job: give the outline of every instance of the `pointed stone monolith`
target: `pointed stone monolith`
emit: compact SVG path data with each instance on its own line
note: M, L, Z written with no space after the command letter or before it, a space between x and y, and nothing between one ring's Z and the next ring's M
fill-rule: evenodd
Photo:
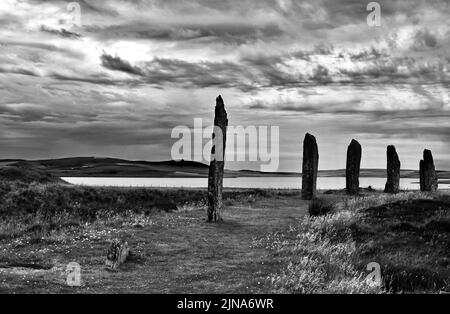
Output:
M432 154L431 150L425 149L423 155L423 160L420 161L420 187L421 191L430 191L432 192L438 190L438 179L436 171Z
M316 188L318 169L319 154L316 139L312 134L306 133L303 144L303 153L302 176L302 199L306 200L310 200L316 197Z
M226 135L228 123L227 115L222 97L219 95L216 99L214 125L214 129L212 137L213 139L213 145L211 151L211 159L209 168L208 187L208 199L207 220L210 222L216 222L221 220L221 212L223 207L222 196L223 184L224 166L226 139Z
M400 175L401 163L397 154L395 146L391 145L387 147L387 181L385 187L385 193L398 193L400 189Z
M359 190L359 182L360 166L362 151L361 145L356 140L352 139L347 151L346 177L346 190L348 194L358 194Z

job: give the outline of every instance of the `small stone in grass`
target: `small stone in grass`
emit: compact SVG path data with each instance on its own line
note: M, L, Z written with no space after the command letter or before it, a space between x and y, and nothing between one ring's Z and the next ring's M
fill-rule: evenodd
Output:
M130 250L127 242L122 240L113 240L107 252L106 260L106 264L107 268L111 270L115 270L126 261L130 254Z

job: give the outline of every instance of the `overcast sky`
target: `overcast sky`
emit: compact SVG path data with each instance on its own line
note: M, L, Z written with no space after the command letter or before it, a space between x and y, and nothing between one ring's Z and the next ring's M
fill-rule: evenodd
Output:
M439 169L450 169L450 0L381 0L381 27L369 27L366 21L368 0L234 0L78 1L81 9L81 25L73 25L67 5L70 1L2 0L0 6L0 158L49 158L71 156L104 156L153 160L170 159L170 150L175 140L170 137L172 128L179 125L193 126L193 118L204 118L205 124L212 123L215 96L223 95L231 125L272 125L280 127L280 171L300 171L302 142L305 131L314 134L318 141L321 169L344 168L347 145L353 137L363 145L362 167L385 168L386 145L396 145L404 168L417 168L423 149L430 148ZM230 168L257 168L257 164L234 164Z

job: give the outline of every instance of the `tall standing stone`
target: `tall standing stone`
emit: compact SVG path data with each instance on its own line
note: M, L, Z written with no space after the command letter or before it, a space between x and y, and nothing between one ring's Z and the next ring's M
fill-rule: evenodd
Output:
M438 179L436 171L432 154L431 150L426 149L423 154L423 158L420 162L420 187L421 191L436 191L438 188Z
M226 135L228 123L227 115L222 97L219 95L216 99L214 126L214 130L212 135L213 141L213 145L211 151L211 159L209 168L208 187L208 199L207 220L210 222L216 222L221 220L221 212L223 207L222 196L223 184L224 166L226 139Z
M400 175L401 163L397 154L395 146L391 145L387 147L387 181L385 187L385 193L398 193L400 189Z
M302 199L309 200L315 198L316 194L316 188L318 169L319 154L316 139L312 134L306 133L303 144L303 153L302 176Z
M360 166L362 151L361 145L356 140L352 139L347 151L346 175L346 190L348 194L358 194L359 190L359 182Z
M420 160L419 167L420 186L420 191L425 191L424 182L424 160Z

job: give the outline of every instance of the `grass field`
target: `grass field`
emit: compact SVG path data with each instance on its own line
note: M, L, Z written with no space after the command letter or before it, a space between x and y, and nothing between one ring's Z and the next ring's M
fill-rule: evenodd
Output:
M260 240L258 244L272 252L272 256L284 259L284 268L270 276L274 291L286 293L438 293L450 291L450 194L428 194L417 192L409 192L392 196L379 193L372 193L363 197L346 198L337 203L332 201L327 206L319 205L330 210L327 215L308 217L301 219L284 232L271 234ZM366 267L372 263L377 263L381 269L382 284L378 286L369 284L366 279L369 273Z
M217 224L206 223L203 205L179 204L179 210L172 212L154 211L150 214L130 212L118 214L104 212L93 220L88 221L66 213L53 216L50 221L43 221L38 218L18 224L16 219L8 224L7 220L3 220L0 254L0 292L30 293L59 292L74 292L97 293L103 292L196 293L229 293L260 292L269 289L267 278L279 265L263 249L251 247L253 240L271 231L282 230L306 212L297 206L307 207L307 203L299 199L296 192L270 192L270 198L262 196L255 197L251 191L245 191L245 198L242 193L228 192L237 197L226 199L227 208L224 222ZM132 248L133 256L118 272L109 272L104 268L105 257L108 241L114 238L126 239ZM82 286L78 288L68 287L65 282L65 267L70 262L80 263L82 270Z
M0 235L0 293L268 293L374 293L397 292L433 292L448 291L449 231L449 197L444 194L429 195L413 192L390 196L379 193L366 193L366 197L350 198L339 192L321 194L320 198L331 205L328 215L309 217L310 202L301 200L298 191L270 190L226 190L224 196L225 201L224 222L217 224L205 223L204 190L93 188L54 184L22 184L17 182L0 185L1 212ZM112 272L105 269L105 256L110 241L116 238L125 239L133 250L130 259L117 271ZM370 260L381 264L384 285L373 288L364 280L368 273L365 266ZM70 288L66 283L66 265L71 262L80 263L82 286Z

